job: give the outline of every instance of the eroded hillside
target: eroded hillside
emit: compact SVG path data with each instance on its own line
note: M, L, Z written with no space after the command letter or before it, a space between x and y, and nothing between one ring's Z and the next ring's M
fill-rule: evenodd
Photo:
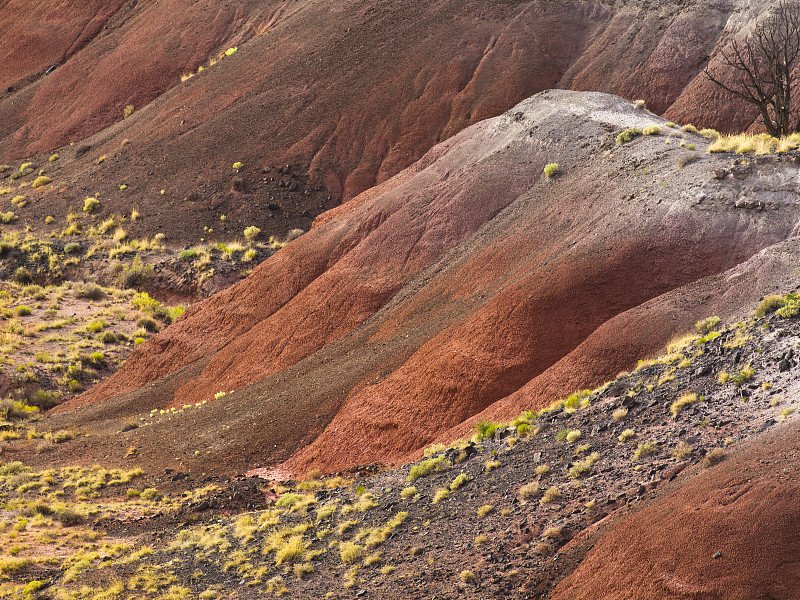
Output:
M176 459L189 470L236 472L277 465L298 474L315 467L332 472L356 464L398 461L436 440L458 436L478 418L509 415L547 403L574 388L604 381L711 312L731 318L769 292L794 289L797 275L793 269L797 166L789 155L747 159L703 152L709 142L621 99L603 94L554 91L534 96L503 116L477 124L438 146L413 167L319 219L315 227L261 264L249 278L189 309L179 321L136 349L119 373L62 407L54 422L93 429L92 451L115 454L129 444L141 448L141 460L160 462L166 438ZM146 418L149 412L205 403L183 416L181 433L175 434L175 424L162 420L117 437L123 420ZM656 128L625 143L617 143L617 136L628 127ZM209 448L205 457L194 456L198 435ZM560 171L548 179L542 167L557 161Z
M50 215L62 224L71 212L79 212L85 197L97 194L105 201L99 215L128 214L136 208L144 217L130 228L133 236L164 234L169 244L196 243L200 238L227 241L252 224L279 238L295 227L306 229L316 215L409 167L438 142L483 119L501 114L532 94L554 87L601 91L646 100L651 109L674 120L723 129L742 129L754 122L755 114L717 91L698 73L729 39L730 33L764 11L769 2L680 3L652 6L647 3L589 1L547 2L374 2L368 6L343 0L276 2L237 0L222 5L207 0L164 3L112 0L63 9L62 3L5 2L0 11L0 63L0 162L15 168L27 161L36 164L30 182L41 170L53 183L34 191L3 180L0 208L15 210L8 202L19 193L29 200L15 227L50 233L43 220Z
M87 431L48 430L49 423L11 410L2 441L0 536L9 555L0 562L0 596L26 595L47 598L214 598L241 599L289 595L294 598L371 596L377 598L622 598L630 600L708 598L794 597L796 580L784 561L796 551L797 348L800 337L800 296L769 296L743 321L723 326L718 317L707 318L657 356L595 390L582 390L539 411L526 411L505 423L481 421L466 438L449 445L430 445L421 461L371 476L368 468L329 478L312 477L282 484L253 477L235 479L191 476L164 454L160 473L147 473L138 468L139 448L131 445L120 468L112 468L102 459L93 467L51 467L56 446L70 449L79 461ZM143 429L165 419L180 427L196 407L149 415Z

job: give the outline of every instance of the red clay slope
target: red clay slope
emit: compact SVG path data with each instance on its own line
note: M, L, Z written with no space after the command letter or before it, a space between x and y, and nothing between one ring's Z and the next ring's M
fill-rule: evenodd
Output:
M759 250L791 236L799 210L785 188L784 163L770 162L758 167L745 179L712 179L712 169L731 164L728 157L704 156L678 171L674 161L688 152L658 136L641 137L626 146L613 143L620 130L664 121L616 97L554 90L531 98L503 116L479 123L434 148L414 167L319 220L319 225L258 267L249 278L187 311L184 318L136 350L121 371L61 410L87 405L62 416L83 426L103 429L99 422L160 407L212 401L192 413L191 424L200 432L226 428L198 469L226 457L220 469L268 466L297 452L285 467L300 473L313 466L332 471L357 463L395 460L433 441L439 435L544 377L553 383L542 396L526 397L526 409L549 402L573 380L553 367L612 318L667 292L739 264ZM690 301L677 323L643 320L644 335L604 336L589 357L590 379L607 378L657 347L703 308L703 297ZM773 210L734 208L733 199L765 197ZM195 440L189 427L171 442L188 452ZM545 162L558 161L562 173L549 180L541 174ZM164 429L146 428L130 436L141 436L137 446ZM215 392L234 392L213 402ZM688 140L704 148L702 137Z
M503 112L533 93L553 87L600 90L647 100L652 109L681 122L702 120L702 125L739 128L753 122L755 114L716 93L697 75L727 29L763 11L769 3L724 2L712 7L665 5L655 12L634 3L611 6L599 1L498 3L494 2L373 2L368 5L342 0L279 3L236 0L229 2L108 2L91 10L64 12L50 0L37 9L12 3L0 5L0 24L8 21L11 33L0 40L0 52L7 56L5 80L32 81L0 96L0 161L10 162L86 140L93 148L81 157L65 147L55 174L70 185L33 204L37 216L51 214L60 220L88 194L101 193L106 211L129 212L135 205L144 217L131 234L166 232L177 242L202 236L202 226L217 220L224 213L239 226L254 223L270 233L309 221L305 209L316 215L329 205L299 195L285 219L273 219L260 167L296 163L335 198L350 198L407 167L438 142L480 120ZM232 163L243 161L249 192L231 192ZM233 45L239 51L209 68L209 61ZM201 66L206 70L181 84L180 76ZM206 205L214 209L198 224L196 212ZM123 121L123 108L132 104L137 112ZM61 65L47 76L38 76L53 62ZM203 199L201 206L183 201L186 197ZM50 37L51 29L73 33ZM122 181L129 186L124 194L117 188Z
M676 491L616 524L599 539L575 571L560 584L551 597L555 600L647 600L653 598L668 600L750 600L755 599L788 600L800 597L797 557L800 552L800 515L797 454L800 448L797 426L787 424L749 441L743 448L715 467L693 477Z
M48 69L66 61L79 52L96 37L106 24L125 4L125 0L87 0L80 2L30 2L23 0L6 0L0 3L0 29L3 33L0 49L0 89L4 90L15 85L27 83L30 78L44 74Z

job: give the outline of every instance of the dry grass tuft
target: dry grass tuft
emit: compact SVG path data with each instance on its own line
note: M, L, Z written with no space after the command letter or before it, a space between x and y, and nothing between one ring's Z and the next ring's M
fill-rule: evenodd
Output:
M688 394L684 394L670 405L670 414L676 419L684 409L698 401L698 397L696 393L692 393Z
M723 461L727 457L726 453L723 449L719 448L715 448L707 454L703 462L704 467L708 468L712 466L716 465Z

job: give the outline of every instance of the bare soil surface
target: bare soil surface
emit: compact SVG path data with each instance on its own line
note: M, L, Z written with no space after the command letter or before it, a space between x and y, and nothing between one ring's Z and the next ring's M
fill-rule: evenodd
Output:
M534 93L551 88L603 91L645 101L652 110L678 122L738 131L751 126L758 116L748 107L722 95L699 74L710 56L713 63L735 29L767 11L770 2L664 3L577 1L556 4L540 0L520 2L377 2L367 7L345 0L270 2L235 0L224 5L206 0L165 3L126 1L88 2L66 9L54 0L31 4L15 0L0 6L0 63L0 163L15 167L30 161L53 182L35 192L17 186L27 180L0 181L6 192L0 203L20 193L31 199L19 222L42 232L47 215L61 221L96 192L119 213L136 209L148 216L131 232L139 237L165 233L170 244L198 243L200 237L225 242L251 224L278 238L295 228L307 229L315 216L409 167L435 144L484 119L501 114Z
M794 267L797 206L793 183L797 167L792 156L749 158L703 153L709 142L617 97L555 90L535 97L503 116L477 124L434 149L412 169L321 219L311 230L259 265L251 276L207 300L192 305L180 320L135 350L119 372L61 408L52 423L94 430L98 452L118 458L124 449L115 438L125 419L147 419L148 411L191 407L180 430L164 422L125 434L141 452L142 464L158 464L168 441L172 461L191 472L242 473L254 468L278 467L296 476L316 467L329 472L360 464L402 462L428 444L461 436L480 418L508 417L546 404L580 386L600 384L714 311L724 318L736 317L767 293L792 291L798 284ZM658 125L660 132L619 144L614 140L624 128ZM558 162L560 173L548 179L541 170L547 162Z

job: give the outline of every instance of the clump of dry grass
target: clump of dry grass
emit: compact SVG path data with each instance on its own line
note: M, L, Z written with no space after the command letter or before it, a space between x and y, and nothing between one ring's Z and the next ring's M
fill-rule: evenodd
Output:
M684 394L672 403L670 407L670 412L674 418L677 418L684 409L698 401L698 397L696 393L691 393L689 394Z
M618 437L619 441L624 443L625 442L636 435L634 430L629 428L621 432L621 433Z
M628 409L626 408L620 408L615 410L612 414L612 416L613 420L618 421L623 420L628 414Z
M545 505L543 504L553 503L557 502L562 496L561 491L557 486L552 486L546 490L540 499L540 504Z
M722 135L709 145L708 153L731 152L738 154L751 153L756 155L777 154L795 150L800 146L800 134L794 133L789 136L778 138L773 137L765 133L753 135L744 133L731 135Z
M755 313L755 317L758 318L765 316L775 311L784 306L786 301L783 296L772 294L774 295L767 295L761 302L756 309Z
M341 561L346 564L351 564L361 560L363 553L363 546L357 544L352 542L342 542L339 546Z
M636 460L652 456L658 453L658 446L655 442L651 441L647 441L639 445L634 453L634 457Z
M552 526L545 529L542 533L542 537L552 540L557 539L561 536L563 531L563 527L559 526Z
M599 453L594 452L584 459L579 461L575 461L569 469L568 473L570 478L575 479L585 476L591 472L593 466L600 458Z
M690 456L693 450L691 446L684 441L680 441L676 446L673 452L673 456L678 460L682 460Z
M532 500L538 495L540 488L539 483L534 481L526 484L521 487L518 492L520 498L526 501Z
M715 448L707 454L703 462L703 466L707 468L718 464L724 460L726 456L726 452L720 448Z

